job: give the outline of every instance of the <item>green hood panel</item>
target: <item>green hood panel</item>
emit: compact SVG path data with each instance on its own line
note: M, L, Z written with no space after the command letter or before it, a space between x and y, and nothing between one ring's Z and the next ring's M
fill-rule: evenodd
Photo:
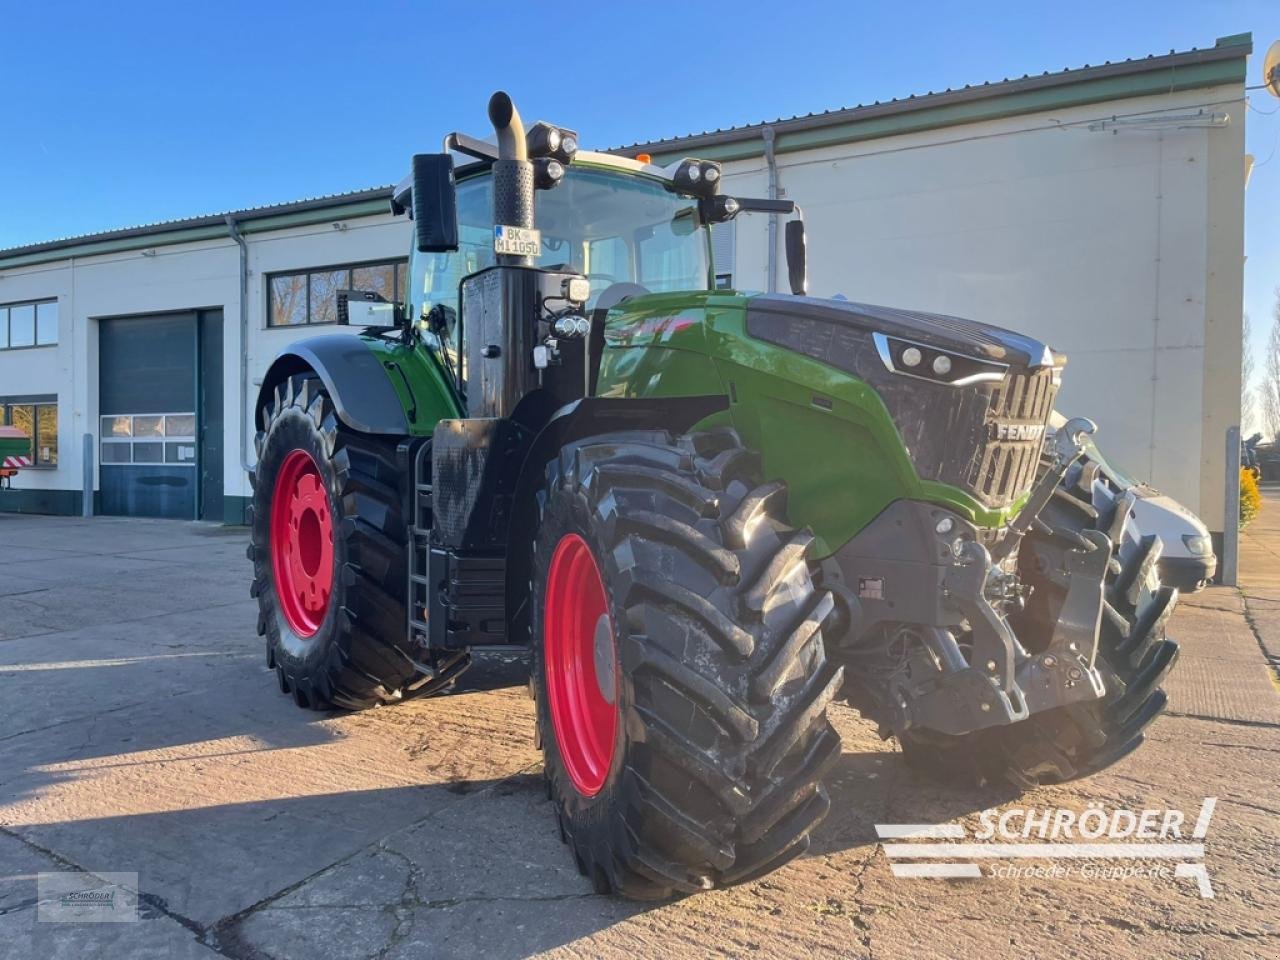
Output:
M715 420L731 422L751 447L761 452L765 475L788 483L791 520L811 526L817 537L820 556L833 552L897 499L924 500L946 506L977 525L998 528L1009 521L1021 503L997 511L984 507L963 489L919 478L894 422L876 390L850 374L806 356L748 336L745 311L751 295L718 290L714 292L652 295L627 301L609 312L598 392L611 396L670 396L722 392L730 395L730 411Z

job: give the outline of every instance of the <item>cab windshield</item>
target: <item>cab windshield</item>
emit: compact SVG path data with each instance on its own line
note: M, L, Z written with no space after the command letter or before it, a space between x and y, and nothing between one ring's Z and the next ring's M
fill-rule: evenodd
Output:
M618 283L637 284L652 293L709 289L712 285L708 235L699 225L695 200L668 192L660 182L641 176L620 174L580 166L570 168L557 188L535 193L535 224L541 233L542 247L535 266L544 269L569 270L585 275L591 283L590 309L607 289ZM486 173L457 183L459 250L445 254L412 253L410 315L421 318L437 305L457 311L461 279L494 264L491 174ZM448 337L457 326L450 320Z

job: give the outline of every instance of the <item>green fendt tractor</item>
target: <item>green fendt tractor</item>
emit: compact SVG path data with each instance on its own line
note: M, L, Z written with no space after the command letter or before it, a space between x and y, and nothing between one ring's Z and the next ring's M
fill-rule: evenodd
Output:
M251 556L269 664L301 707L356 709L447 689L480 648L528 648L548 792L579 867L599 889L647 899L755 878L801 852L830 804L819 777L840 746L825 713L832 698L845 697L927 768L1025 784L1087 775L1132 750L1165 700L1157 685L1178 651L1162 630L1176 595L1155 578L1161 545L1153 537L1121 550L1126 511L1102 515L1060 485L1092 424L1070 420L1041 453L1064 361L1038 341L974 321L805 297L803 221L785 224L791 296L715 290L708 227L747 210L792 217L793 203L722 196L718 164L688 159L668 167L578 150L575 132L540 122L526 130L508 96L496 93L488 106L497 144L451 133L441 154L417 155L391 206L414 221L407 303L390 305L374 292L340 291L339 316L362 332L300 340L272 363L259 394Z

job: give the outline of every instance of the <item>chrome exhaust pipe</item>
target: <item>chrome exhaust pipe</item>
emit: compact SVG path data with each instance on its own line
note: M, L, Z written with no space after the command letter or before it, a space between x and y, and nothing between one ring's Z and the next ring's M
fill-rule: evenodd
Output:
M529 229L534 227L534 174L533 165L528 158L525 128L519 113L508 94L499 90L491 97L488 107L489 118L495 130L500 159L493 163L493 221L495 226L509 226ZM532 266L532 258L512 255L497 255L498 264L509 265Z

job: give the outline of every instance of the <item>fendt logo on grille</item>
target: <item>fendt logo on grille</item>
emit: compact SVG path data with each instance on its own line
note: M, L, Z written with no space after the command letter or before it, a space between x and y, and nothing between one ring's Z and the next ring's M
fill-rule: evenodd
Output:
M1044 425L1032 423L1012 423L992 422L990 426L992 439L1002 441L1040 441L1043 437L1045 429Z

